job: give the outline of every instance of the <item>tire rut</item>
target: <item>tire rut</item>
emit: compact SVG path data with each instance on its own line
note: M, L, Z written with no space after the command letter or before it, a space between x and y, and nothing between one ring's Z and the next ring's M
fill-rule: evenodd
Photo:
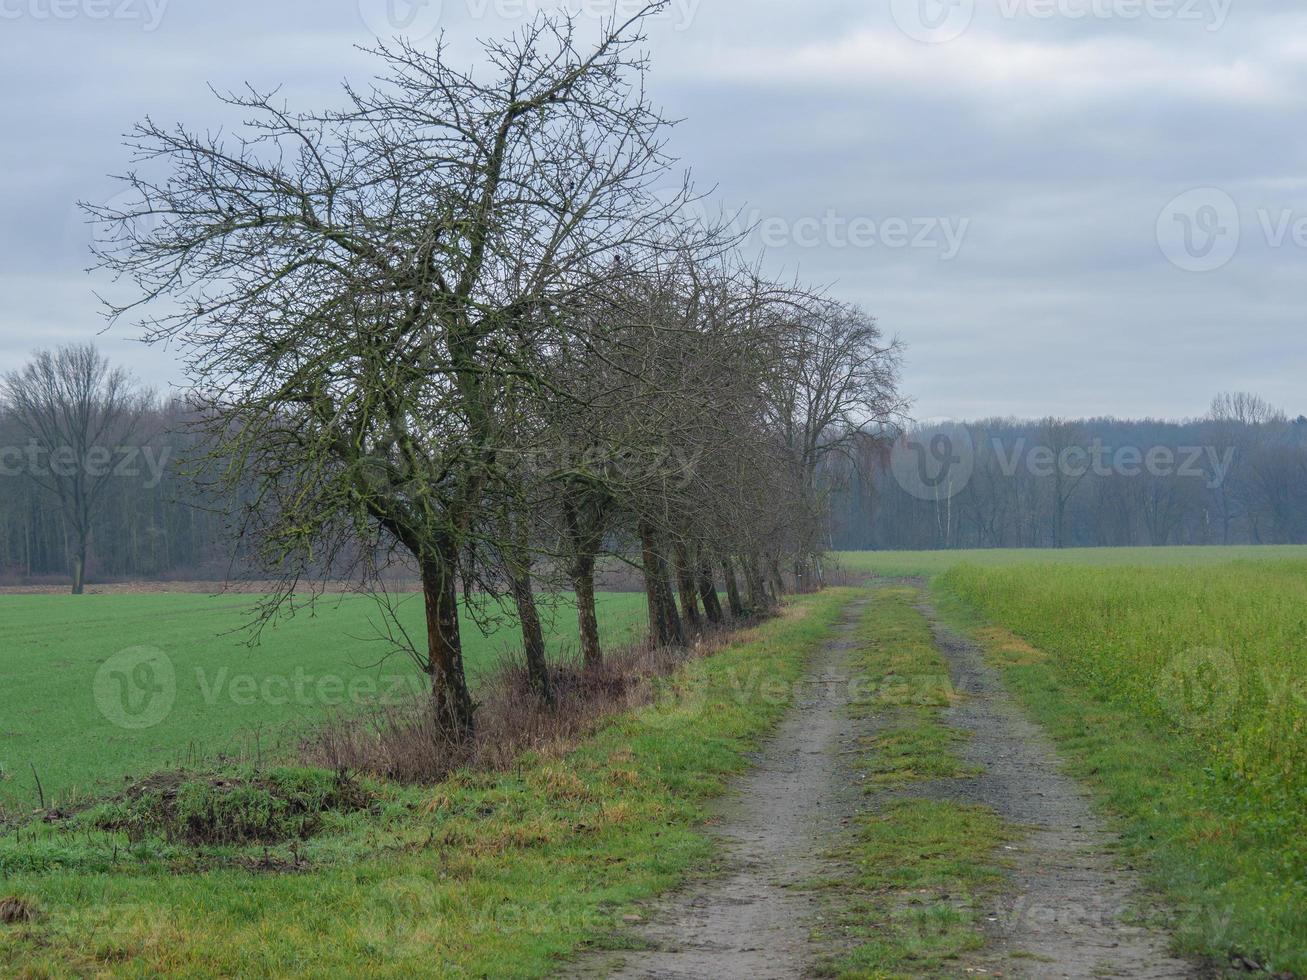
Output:
M968 973L1000 972L1007 977L1070 978L1181 978L1213 976L1209 970L1170 955L1165 935L1125 921L1145 900L1137 875L1118 866L1111 853L1114 837L1105 830L1080 785L1062 773L1050 740L1041 728L1027 718L974 644L942 624L930 604L919 605L948 664L952 684L964 696L945 712L944 722L969 736L958 753L981 771L979 775L921 786L921 793L986 805L1028 833L1005 852L1011 867L1010 890L997 899L986 917L987 946L969 964Z
M813 661L791 709L774 735L762 745L754 767L735 781L729 794L713 808L715 820L709 832L721 843L724 869L718 877L694 883L647 907L648 922L633 931L650 949L611 955L564 975L573 977L656 978L748 978L752 980L786 980L807 975L816 957L810 936L823 911L819 895L795 886L828 870L824 853L862 802L861 788L850 764L857 739L846 711L854 676L849 660L856 643L849 638L870 599L857 599L846 608L841 623Z

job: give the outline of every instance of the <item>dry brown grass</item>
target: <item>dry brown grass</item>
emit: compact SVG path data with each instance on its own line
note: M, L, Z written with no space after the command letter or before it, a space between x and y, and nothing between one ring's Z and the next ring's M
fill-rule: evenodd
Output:
M300 756L307 765L369 773L404 783L432 783L459 769L500 770L511 768L522 753L529 750L548 758L560 756L593 731L606 716L647 704L653 699L656 679L667 676L690 659L711 655L740 634L723 628L703 634L689 649L661 648L641 644L609 652L600 668L587 670L574 661L551 667L553 705L544 705L531 688L523 664L506 659L479 690L476 737L467 745L456 745L441 737L424 699L378 708L362 715L339 715L316 729L301 742Z
M24 924L33 921L36 916L36 911L33 905L28 901L15 896L11 896L0 899L0 923L9 924Z

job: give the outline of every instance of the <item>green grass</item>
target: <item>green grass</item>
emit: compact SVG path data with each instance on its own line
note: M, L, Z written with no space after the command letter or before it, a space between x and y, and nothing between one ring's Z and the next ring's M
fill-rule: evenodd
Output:
M842 978L958 975L958 957L985 944L979 920L982 898L1002 886L1002 872L993 855L1013 833L991 808L951 801L914 798L911 785L926 780L964 778L972 773L953 752L960 736L942 723L941 713L955 695L948 682L947 669L923 615L915 607L922 594L914 588L877 589L859 628L855 664L864 672L870 697L858 700L851 709L856 716L874 716L877 729L860 764L869 773L868 792L878 793L868 812L858 818L853 838L835 855L851 869L848 879L825 883L832 906L832 916L846 951L824 963L821 973Z
M878 730L869 743L870 751L860 765L868 774L869 790L923 779L954 778L971 772L952 751L962 736L942 723L940 709L947 707L955 695L942 654L937 650L927 622L914 605L922 596L915 588L878 589L860 628L857 661L875 693L854 706L856 715L876 714Z
M44 872L11 870L2 889L38 910L33 922L0 927L0 957L8 975L215 976L543 976L582 946L622 946L621 915L630 903L662 891L711 861L714 847L699 830L706 801L747 764L747 754L788 709L777 689L793 690L854 592L836 590L797 600L783 616L746 633L714 657L688 663L660 705L612 717L575 750L558 757L527 755L513 773L462 773L431 789L373 786L375 801L368 810L326 813L319 833L292 846L194 849L151 835L134 843L121 833L36 826L0 839L0 863L22 853L61 856L66 864ZM296 873L251 872L240 865L239 858L298 866Z
M1127 849L1179 914L1171 924L1181 950L1222 960L1234 952L1281 971L1307 976L1307 648L1307 561L1259 560L1183 567L958 566L937 580L940 609L973 632L1003 669L1005 681L1056 739L1074 774L1091 784L1123 833Z
M399 654L378 665L387 649L375 639L376 605L365 597L323 598L314 615L303 613L266 632L260 646L250 649L237 631L250 620L250 596L157 595L0 596L5 638L0 650L0 808L34 808L38 801L33 770L40 776L48 803L77 794L93 793L134 774L225 755L247 758L269 757L309 723L336 709L414 691L423 681L409 658ZM463 633L466 665L473 679L521 643L512 621L487 639L465 618ZM642 594L600 595L600 618L606 644L626 642L645 622ZM575 649L577 630L573 610L559 605L546 622L554 650ZM132 650L157 650L167 661L151 661L152 674L135 676ZM403 602L402 620L421 635L422 609L419 596ZM150 688L168 687L161 662L171 667L176 699L167 690L144 702ZM134 707L148 708L138 719L120 712L123 683ZM123 727L119 722L154 721L158 723L142 728Z
M836 553L838 566L856 572L864 572L889 577L914 576L929 577L943 573L960 564L970 564L991 568L1048 564L1085 566L1190 567L1225 564L1238 561L1270 561L1292 559L1307 560L1307 546L1245 546L1223 547L1196 546L1192 547L1039 549L1002 549L935 551L865 551Z

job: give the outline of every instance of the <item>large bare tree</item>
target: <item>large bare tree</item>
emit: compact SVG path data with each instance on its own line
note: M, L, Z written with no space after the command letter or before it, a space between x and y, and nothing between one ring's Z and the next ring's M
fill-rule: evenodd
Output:
M129 139L145 172L128 175L138 201L133 206L90 210L111 228L99 250L105 266L136 284L139 296L108 311L112 319L138 314L149 339L183 344L197 391L207 402L218 457L232 486L254 480L259 488L244 515L246 533L258 535L266 562L285 571L283 586L264 612L271 617L307 568L347 559L361 580L375 575L373 556L399 552L421 572L427 615L427 642L405 644L430 679L434 721L450 738L463 739L472 731L474 710L461 658L458 589L461 557L469 543L494 531L485 504L511 464L501 453L512 441L500 398L509 383L528 389L546 384L543 358L591 319L566 315L600 284L638 274L638 258L654 250L690 192L683 181L666 193L670 163L660 143L666 123L644 95L641 24L662 5L652 4L627 22L608 25L591 47L581 43L569 19L541 16L508 41L486 43L482 72L454 68L442 43L429 52L402 42L376 49L381 79L367 90L347 86L344 109L320 113L293 112L272 95L249 90L223 97L250 120L236 138L144 122Z

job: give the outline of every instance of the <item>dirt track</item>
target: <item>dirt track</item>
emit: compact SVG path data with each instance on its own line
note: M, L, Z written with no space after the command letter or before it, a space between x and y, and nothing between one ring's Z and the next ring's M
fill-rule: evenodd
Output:
M648 950L596 956L566 974L573 977L666 978L789 978L809 976L823 951L810 938L820 922L821 905L813 893L794 884L837 871L822 862L851 816L875 803L862 793L855 762L860 734L845 710L851 693L850 632L866 603L856 603L811 668L810 683L751 770L716 809L712 832L722 843L723 867L720 876L693 884L645 910L647 921L633 928ZM1207 975L1190 964L1167 956L1165 937L1123 923L1140 893L1133 876L1116 868L1108 852L1110 842L1078 785L1059 773L1053 751L1042 731L1024 717L974 647L939 624L925 606L956 687L966 695L948 713L945 721L970 735L963 753L983 774L910 786L897 794L961 799L987 805L1028 833L1010 852L1011 885L988 912L986 949L958 965L957 976L1178 978Z
M815 957L809 935L821 909L813 893L793 886L822 872L822 855L864 798L850 766L856 744L846 712L851 676L848 662L853 643L848 637L866 603L861 600L851 605L834 638L813 662L808 679L778 732L763 748L753 767L716 808L713 832L722 842L725 868L719 877L692 885L648 910L649 924L638 933L652 948L588 963L573 976L632 978L785 978L803 976Z
M1143 895L1133 874L1116 866L1110 854L1112 839L1092 810L1084 792L1074 781L1060 773L1052 746L1044 732L1025 717L975 646L938 622L930 606L922 606L949 667L954 688L964 696L947 712L946 723L968 734L960 754L983 771L979 776L928 785L923 790L987 805L1012 824L1030 831L1006 853L1012 863L1011 889L986 916L989 943L976 962L1009 977L1077 977L1181 978L1206 976L1198 967L1167 955L1165 936L1125 923Z

